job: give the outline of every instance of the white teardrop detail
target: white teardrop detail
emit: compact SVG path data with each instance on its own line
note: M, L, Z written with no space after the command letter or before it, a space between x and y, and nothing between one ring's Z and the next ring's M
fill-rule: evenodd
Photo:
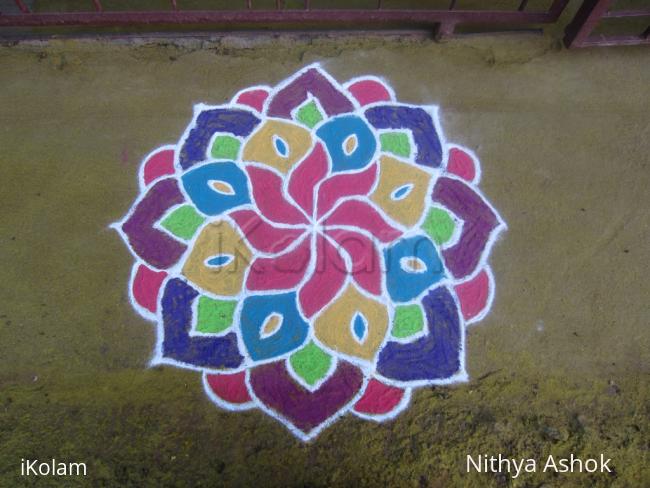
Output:
M232 262L234 258L234 256L230 254L219 254L205 260L206 266L213 268L220 268L226 266Z
M407 256L401 258L399 262L401 268L405 271L409 273L423 273L427 271L427 267L425 263L419 258L415 256Z
M224 195L234 195L235 191L233 187L228 183L224 181L220 180L211 180L210 185L215 191Z
M283 319L281 315L276 313L271 313L265 320L260 330L260 338L264 339L273 335L279 330L282 324Z
M358 140L356 134L352 134L346 138L343 143L343 150L346 155L349 156L357 149L358 144Z
M414 186L413 184L407 184L402 186L401 186L394 190L391 194L391 199L396 201L401 200L407 197L411 192Z

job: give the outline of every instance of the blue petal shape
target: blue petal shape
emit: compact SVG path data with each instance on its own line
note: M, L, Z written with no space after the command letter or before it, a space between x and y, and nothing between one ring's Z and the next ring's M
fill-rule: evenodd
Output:
M245 299L242 308L240 321L242 338L250 357L254 360L264 360L276 357L292 351L302 346L308 336L308 325L300 314L297 307L296 294L292 293L265 295L254 295ZM267 337L263 337L263 328L269 317L274 314L280 315L282 319L279 329Z
M222 254L213 257L207 260L206 263L208 265L217 267L225 265L232 261L233 257L232 255L228 254Z
M355 316L353 323L353 331L355 335L360 342L362 341L366 334L367 328L367 324L364 318L361 314L357 313Z
M399 105L378 105L365 110L365 115L371 125L377 129L405 129L411 131L416 148L416 155L415 160L419 164L436 168L442 165L442 146L431 115L421 107L414 107Z
M387 289L392 300L396 302L404 302L412 300L444 277L444 269L436 248L432 241L424 235L418 235L401 239L392 246L384 251L387 274ZM414 262L425 264L425 269L410 269L402 266L404 258L415 258Z
M182 176L183 187L198 210L207 215L215 216L235 207L246 204L251 202L247 176L243 170L233 162L218 162L205 164L190 170ZM221 192L212 187L211 182L226 182L233 190L232 194Z
M407 184L398 188L391 194L391 198L394 200L400 200L406 197L410 192L413 188L414 184Z
M274 139L274 143L277 153L282 157L287 157L288 155L288 148L286 143L283 139L278 136L274 136L273 141Z
M316 135L324 141L332 161L333 172L363 169L371 162L377 147L377 143L374 135L364 120L357 116L351 115L345 115L330 119L316 131ZM356 136L357 144L350 154L347 154L344 143L351 136Z
M162 346L163 357L198 367L220 368L237 368L243 361L243 357L239 351L236 333L232 332L220 337L201 337L189 335L192 325L193 309L192 304L199 294L192 286L177 278L168 281L165 287L161 303L164 335Z
M428 330L427 335L408 343L389 341L382 350L378 358L377 369L380 374L387 378L400 381L430 381L448 378L459 372L461 365L461 350L463 327L454 298L446 287L439 287L429 292L422 300L422 306L426 315Z
M205 160L207 156L207 147L215 132L223 132L243 137L249 136L261 120L250 112L241 109L217 108L201 112L197 117L195 126L191 129L179 153L179 161L181 168L186 169Z

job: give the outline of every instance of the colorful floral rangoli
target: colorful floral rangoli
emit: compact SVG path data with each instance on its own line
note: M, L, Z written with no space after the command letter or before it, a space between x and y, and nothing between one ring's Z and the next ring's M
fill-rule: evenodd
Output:
M218 406L231 410L259 408L284 424L298 437L307 441L346 412L378 422L393 417L407 406L413 388L465 381L465 327L486 315L493 297L494 281L487 260L492 244L505 225L477 187L480 177L479 162L472 152L444 141L435 107L398 103L392 88L376 77L360 77L341 85L319 66L312 64L274 88L258 86L241 91L225 106L196 105L193 120L177 144L159 148L145 158L139 176L141 195L123 220L115 226L136 258L129 287L136 311L157 324L158 341L152 364L169 364L202 372L205 391Z

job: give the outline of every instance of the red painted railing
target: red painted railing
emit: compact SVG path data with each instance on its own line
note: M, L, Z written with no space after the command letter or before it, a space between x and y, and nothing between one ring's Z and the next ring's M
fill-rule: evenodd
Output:
M451 35L459 24L487 25L530 25L556 22L569 0L549 0L549 7L544 10L527 10L528 0L518 0L512 10L499 10L487 8L478 10L462 10L457 8L456 0L451 0L447 9L385 9L381 0L377 0L376 9L348 9L338 8L316 9L311 8L310 0L304 0L302 8L285 8L283 0L276 0L276 10L253 10L253 0L243 0L241 9L231 10L183 10L181 0L170 0L169 10L143 11L107 11L100 0L89 0L89 10L81 12L31 12L23 0L15 0L19 12L10 14L0 13L0 27L104 26L183 25L212 24L217 25L240 25L273 26L303 24L313 26L342 27L363 25L384 27L391 26L435 26L438 38Z
M376 0L375 8L355 9L331 8L312 8L310 0L304 0L301 8L286 8L284 0L276 0L274 9L259 10L254 8L253 0L240 0L241 8L232 10L183 10L183 0L169 0L169 9L147 11L129 10L115 11L107 10L100 0L87 0L88 10L56 12L30 10L27 0L14 0L16 6L12 12L0 12L0 36L5 27L28 27L32 28L66 26L129 27L162 25L171 26L211 25L228 27L249 26L282 28L288 26L322 27L333 28L366 26L373 27L434 27L437 39L452 35L459 25L505 26L512 27L551 23L556 22L570 0L550 0L547 9L533 10L528 9L529 0L513 0L512 10L497 10L486 1L486 8L471 10L458 9L457 0L450 0L446 9L407 8L393 9L384 7L381 0ZM602 20L637 17L650 17L650 8L631 10L611 10L615 0L584 0L576 16L566 29L565 44L569 47L580 47L596 45L650 44L650 25L643 32L630 35L607 36L591 33Z
M585 0L571 23L567 26L564 41L567 47L605 46L650 44L650 7L642 9L630 10L611 10L615 3L614 0ZM593 31L603 19L622 19L635 17L648 18L648 25L641 33L628 35L614 35L592 34Z

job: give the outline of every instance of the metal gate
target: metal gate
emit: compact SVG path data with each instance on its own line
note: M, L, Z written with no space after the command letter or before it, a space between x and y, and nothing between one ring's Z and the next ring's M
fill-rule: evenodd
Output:
M55 12L30 8L25 0L15 0L16 12L0 13L0 27L108 26L195 25L207 24L218 25L274 26L293 25L335 28L363 26L376 27L434 27L437 39L451 35L459 25L506 26L529 26L556 22L569 0L550 0L547 9L528 9L529 0L514 0L511 10L500 10L495 7L470 10L458 8L456 0L451 0L444 9L415 8L418 2L408 2L414 7L404 8L388 8L379 0L370 8L355 9L341 8L312 8L311 0L304 0L298 8L288 8L283 0L276 0L274 9L256 9L253 0L243 0L239 8L228 10L187 10L183 8L183 0L170 0L166 10L137 11L133 9L118 11L106 10L101 0L87 0L87 9L83 11L69 11Z
M613 9L616 5L615 0L585 0L572 22L567 26L565 40L566 47L604 46L650 44L650 7L640 9L620 10ZM620 35L591 34L603 20L612 19L631 19L633 18L647 18L649 23L639 32Z
M399 2L408 7L388 8L382 0L368 0L375 2L367 8L314 8L311 0L275 1L274 8L256 8L261 0L241 0L231 9L192 10L184 7L184 0L169 0L166 9L142 10L131 8L119 10L106 9L103 1L108 5L108 0L79 0L75 5L81 5L81 9L49 10L47 6L53 2L26 0L0 0L0 36L10 28L45 28L82 26L97 27L125 27L164 26L181 27L205 25L231 28L241 26L257 28L318 27L331 29L368 27L373 28L403 27L410 28L433 28L437 39L452 35L459 26L479 26L483 29L501 30L505 28L526 27L557 22L570 0L548 0L546 8L530 9L529 0L513 0L510 9L498 9L493 2L484 2L487 6L479 9L469 10L461 8L457 0L451 0L440 9L417 8L422 2ZM593 29L604 19L650 17L650 8L627 10L612 10L615 0L584 0L574 19L566 28L565 43L568 47L580 47L597 45L650 44L650 25L641 32L625 35L592 34Z

